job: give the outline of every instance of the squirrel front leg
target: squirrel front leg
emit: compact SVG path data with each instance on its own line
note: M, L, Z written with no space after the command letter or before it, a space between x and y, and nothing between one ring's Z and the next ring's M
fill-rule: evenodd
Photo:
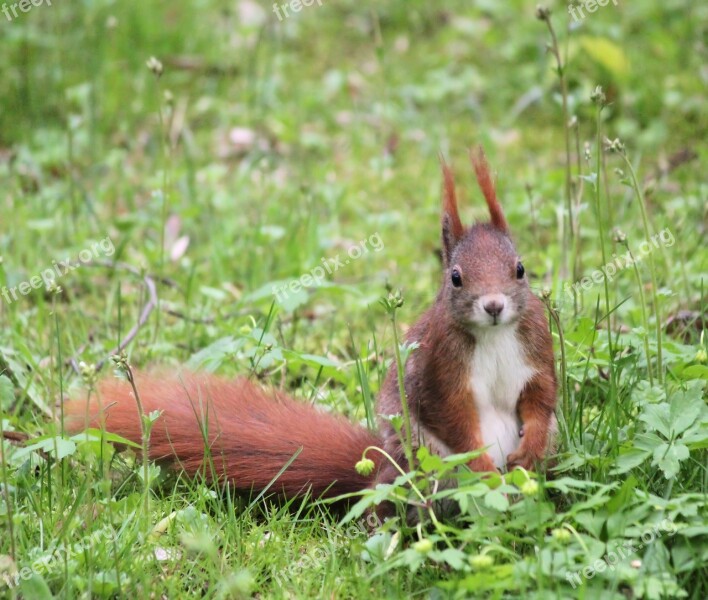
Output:
M411 412L411 434L414 458L418 448L424 444L432 453L443 457L451 453L462 453L478 450L484 446L477 414L473 411L463 411L462 416L456 411L437 411L436 420L427 427ZM402 436L390 430L384 441L383 448L396 462L403 471L408 470ZM488 472L499 473L488 452L484 453L468 462L467 467L476 472ZM375 484L390 484L400 475L400 471L387 460L383 462L376 478ZM382 520L394 516L394 505L390 502L384 501L375 508L375 514Z
M428 414L429 426L418 419L413 411L410 413L412 448L414 456L421 445L426 446L432 454L444 456L454 453L464 453L481 449L484 445L477 413L473 410L455 410L455 406L464 406L467 402L454 403L447 401L447 411L441 406L437 406L437 413L432 420ZM386 437L384 448L405 472L408 468L401 435L391 432ZM489 454L485 452L468 462L469 469L478 472L499 472ZM377 483L391 483L401 473L387 461L380 470L377 479Z
M481 430L479 417L471 394L465 387L461 387L446 398L446 402L438 408L439 413L431 426L431 430L453 453L464 453L479 450L485 446ZM499 472L489 454L485 452L467 463L468 467L475 472Z
M523 436L519 448L507 457L507 467L510 470L518 465L527 470L533 470L537 464L542 463L552 443L556 427L555 410L556 388L554 376L547 374L539 374L530 382L521 394L517 406L517 410L522 423Z
M466 464L472 471L479 472L491 472L498 473L498 470L490 455L486 451ZM466 437L469 441L469 446L462 451L466 452L477 450L485 446L484 444L479 424L479 420L475 418L469 427Z

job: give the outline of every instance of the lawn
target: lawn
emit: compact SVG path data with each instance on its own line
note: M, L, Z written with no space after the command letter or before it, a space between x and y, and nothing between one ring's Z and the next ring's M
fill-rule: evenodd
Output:
M588 0L568 11L566 3L511 2L303 0L273 4L251 0L27 2L0 6L0 397L0 597L15 598L692 598L708 597L708 343L704 331L708 280L706 150L708 123L706 105L708 4L687 0ZM556 467L545 475L516 471L500 482L453 470L454 461L423 457L414 481L427 501L441 496L433 483L446 474L460 479L448 498L457 516L428 515L423 525L367 522L365 507L387 494L412 502L407 484L367 493L344 514L310 498L285 504L265 495L246 497L160 464L149 464L109 435L71 436L64 428L62 398L79 396L99 378L118 376L112 356L121 347L132 369L207 370L226 376L244 375L364 424L370 423L372 402L396 356L396 341L435 298L440 280L440 154L457 174L463 220L486 219L486 208L475 182L467 151L480 143L492 164L501 202L534 291L546 304L556 351L559 435ZM402 293L394 325L381 300Z

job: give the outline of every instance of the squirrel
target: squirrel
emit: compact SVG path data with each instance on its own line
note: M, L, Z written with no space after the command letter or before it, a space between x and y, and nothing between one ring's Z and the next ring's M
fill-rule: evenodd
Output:
M404 366L404 383L414 447L424 445L441 456L487 449L467 465L476 472L494 472L519 466L529 470L541 465L551 449L555 430L556 381L552 341L542 302L531 292L526 272L513 245L483 151L479 147L470 152L471 161L490 214L490 221L465 228L460 221L453 174L442 159L442 231L443 280L434 303L407 333L406 340L417 345ZM375 464L371 474L358 473L354 467L368 447L380 447L406 468L403 441L386 416L402 413L396 367L391 367L378 397L379 434L296 400L279 391L266 389L244 378L228 380L212 375L188 373L172 374L136 373L134 379L144 412L162 411L149 436L149 458L174 460L192 476L204 469L206 455L212 458L213 469L203 471L214 480L226 479L236 489L250 492L268 490L289 498L311 493L313 497L334 497L364 490L379 483L392 483L399 471L378 452L368 454ZM101 427L139 444L142 435L139 414L130 383L116 379L100 380L94 398L67 402L68 430L78 432L87 426Z

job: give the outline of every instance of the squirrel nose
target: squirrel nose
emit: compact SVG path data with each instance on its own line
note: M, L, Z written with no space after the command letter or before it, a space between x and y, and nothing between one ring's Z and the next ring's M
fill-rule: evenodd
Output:
M485 302L484 309L487 313L493 317L497 317L502 311L504 307L503 303L495 300Z

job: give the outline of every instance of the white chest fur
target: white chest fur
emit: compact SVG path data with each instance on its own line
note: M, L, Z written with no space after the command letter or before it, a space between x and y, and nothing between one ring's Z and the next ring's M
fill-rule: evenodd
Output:
M499 326L482 330L475 334L476 343L471 362L470 381L479 418L481 431L485 446L489 446L487 450L497 467L503 467L506 463L506 457L518 447L520 423L516 410L518 398L525 385L535 373L535 369L526 359L514 326Z

